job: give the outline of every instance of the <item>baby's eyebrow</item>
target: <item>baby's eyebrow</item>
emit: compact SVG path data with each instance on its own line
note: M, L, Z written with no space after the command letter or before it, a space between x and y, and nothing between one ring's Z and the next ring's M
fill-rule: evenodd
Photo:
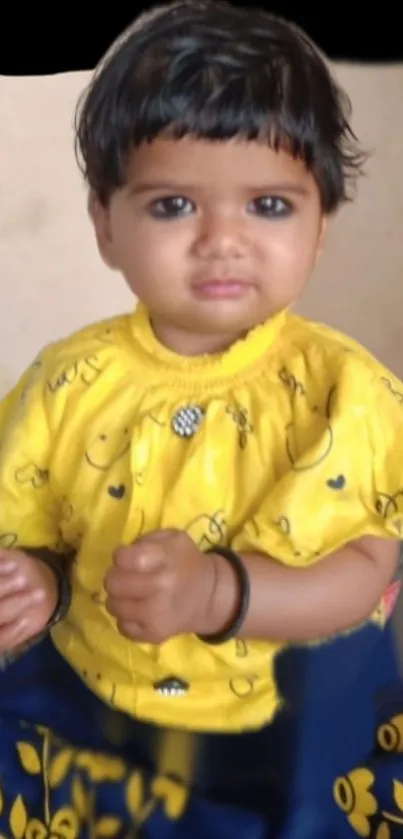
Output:
M185 184L177 182L159 181L151 182L139 182L129 187L129 193L134 196L150 192L169 191L190 191L196 189L196 185Z
M148 182L141 182L134 184L129 187L129 194L135 196L147 193L167 191L186 192L190 192L202 188L199 184L187 184L179 182L165 181L150 181ZM257 192L268 194L285 193L295 194L304 196L308 194L308 189L304 185L284 182L280 183L260 184L240 185L239 188L243 191L252 193Z

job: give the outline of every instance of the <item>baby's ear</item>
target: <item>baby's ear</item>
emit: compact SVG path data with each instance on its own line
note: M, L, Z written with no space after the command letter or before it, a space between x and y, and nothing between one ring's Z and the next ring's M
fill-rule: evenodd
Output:
M114 246L110 222L109 208L103 204L95 193L91 190L89 193L87 203L89 215L93 225L99 252L101 257L108 267L114 270L118 268L114 255Z

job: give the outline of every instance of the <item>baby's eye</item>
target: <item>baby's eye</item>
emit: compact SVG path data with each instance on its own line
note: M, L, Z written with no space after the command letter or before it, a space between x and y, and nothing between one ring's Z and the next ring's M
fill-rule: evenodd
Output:
M151 204L151 211L153 216L159 218L175 218L189 215L195 210L194 205L190 200L185 198L182 196L172 196L159 199Z
M283 218L289 216L293 210L291 203L286 199L276 196L263 196L253 200L248 206L249 211L255 214L269 218Z

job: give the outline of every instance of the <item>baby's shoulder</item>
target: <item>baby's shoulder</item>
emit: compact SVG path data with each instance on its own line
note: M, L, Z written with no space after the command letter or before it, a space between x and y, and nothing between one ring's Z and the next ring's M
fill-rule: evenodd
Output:
M356 370L362 373L366 370L371 375L378 379L393 381L403 387L396 374L391 371L366 348L357 340L345 333L319 322L315 322L293 314L288 320L286 334L289 357L297 360L299 356L313 370L325 367L330 372L348 373L352 374Z
M32 366L42 379L42 383L50 393L54 393L66 385L78 380L85 383L99 376L103 370L111 364L118 361L128 343L130 332L130 315L122 315L85 326L63 338L45 346L36 359Z
M122 315L83 327L60 340L47 344L39 353L31 365L27 368L14 388L2 402L3 412L14 410L20 404L19 410L31 411L38 407L45 410L49 418L55 413L58 417L86 396L96 400L105 396L105 390L119 375L119 371L125 367L123 361L130 339L130 315Z
M338 392L343 399L344 403L356 401L363 407L367 400L370 405L387 390L403 406L403 384L395 373L390 370L367 349L352 337L324 324L308 320L293 314L288 320L284 345L284 360L285 370L296 380L301 380L311 387L323 391L332 389L334 393Z
M55 369L61 363L72 362L76 359L88 357L92 355L101 355L111 351L111 348L117 352L127 342L130 332L130 315L121 315L84 326L61 339L47 345L39 355L36 363L46 362L48 370Z

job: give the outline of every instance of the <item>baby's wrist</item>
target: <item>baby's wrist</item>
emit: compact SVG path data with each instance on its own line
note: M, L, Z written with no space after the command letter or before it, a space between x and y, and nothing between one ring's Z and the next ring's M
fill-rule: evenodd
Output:
M55 611L59 598L59 579L53 567L50 566L41 561L41 572L43 591L52 613Z
M203 616L202 626L196 633L201 636L214 636L220 634L232 625L238 613L240 594L238 576L232 565L221 555L209 552L205 557L205 561L209 561L212 578L210 593Z
M65 618L71 603L71 598L72 594L70 581L61 557L46 550L35 551L36 558L41 563L45 590L51 607L47 628L49 629Z

